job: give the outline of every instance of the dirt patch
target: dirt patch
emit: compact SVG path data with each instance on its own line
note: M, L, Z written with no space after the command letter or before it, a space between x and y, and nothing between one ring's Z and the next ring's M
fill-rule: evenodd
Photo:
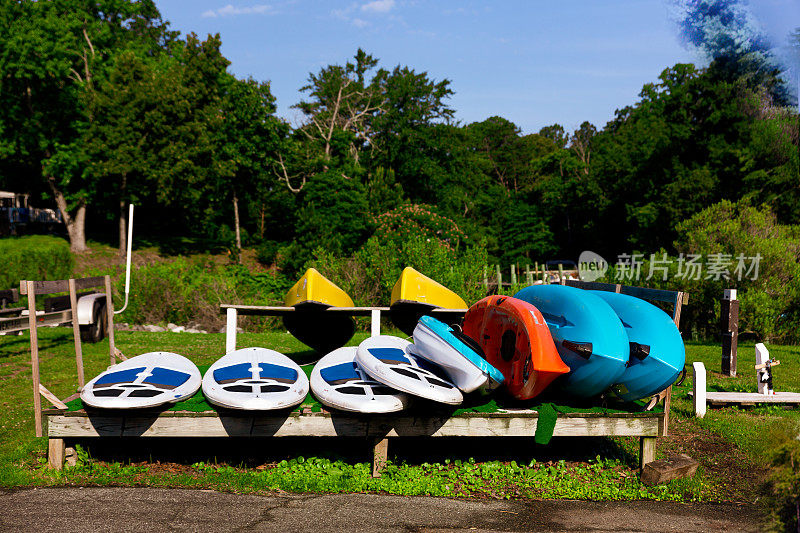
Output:
M724 480L718 486L721 498L728 501L753 503L760 497L759 490L768 475L769 470L766 465L753 462L746 453L720 435L708 429L697 426L675 416L670 421L669 436L659 439L659 448L667 454L684 453L697 460L713 479Z

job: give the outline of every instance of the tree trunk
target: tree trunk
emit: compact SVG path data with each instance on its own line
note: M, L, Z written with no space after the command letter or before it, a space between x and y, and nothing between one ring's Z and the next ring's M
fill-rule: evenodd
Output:
M265 209L263 204L262 202L260 209L260 238L263 240L265 229Z
M239 258L237 262L241 262L240 258L242 249L241 242L240 224L238 204L238 200L235 190L233 196L234 217L235 227L235 232L236 246Z
M127 243L126 207L126 196L127 174L123 172L121 182L119 204L119 253L120 257L124 257L126 253Z
M47 179L51 190L54 195L57 206L61 214L65 224L70 242L70 249L74 252L83 252L87 250L85 232L85 219L86 209L85 200L79 200L74 219L69 213L66 200L62 192L55 187L55 178L51 177Z

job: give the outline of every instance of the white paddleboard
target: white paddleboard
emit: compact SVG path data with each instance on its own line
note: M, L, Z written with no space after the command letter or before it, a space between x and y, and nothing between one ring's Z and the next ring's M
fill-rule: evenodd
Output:
M82 401L93 408L126 409L155 407L169 403L174 403L195 395L201 384L201 375L195 364L183 356L168 352L151 352L134 357L112 366L86 384L81 393Z
M310 381L311 390L321 403L327 406L346 411L366 413L387 413L400 411L407 406L409 399L407 395L370 378L355 360L357 351L357 347L342 347L331 352L322 358L312 370Z
M437 366L412 354L409 349L411 342L397 337L380 335L366 339L360 344L357 351L356 360L369 376L379 382L406 393L447 404L456 405L462 403L463 397L458 388L441 375L434 373Z
M481 388L488 390L496 388L503 382L503 374L487 362L479 345L464 335L457 332L447 324L429 316L422 316L413 332L413 343L410 348L412 353L440 366L455 385L464 392L469 393Z
M292 407L302 403L309 390L309 381L302 369L288 357L278 352L263 348L254 347L236 350L227 354L215 362L204 375L202 386L204 395L213 404L232 409L255 410L271 410Z

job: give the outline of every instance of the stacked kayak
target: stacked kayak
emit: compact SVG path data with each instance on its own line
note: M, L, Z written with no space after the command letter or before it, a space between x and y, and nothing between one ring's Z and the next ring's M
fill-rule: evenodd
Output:
M560 358L541 313L533 306L521 300L504 296L491 296L481 300L471 307L466 314L463 327L464 334L476 340L482 349L488 362L499 370L505 378L505 384L509 392L517 399L530 399L538 395L553 381L571 370Z
M629 357L629 343L620 319L608 303L593 292L562 285L534 285L521 290L514 296L535 306L542 314L561 358L571 370L562 383L562 390L568 394L580 397L589 397L598 395L619 381L626 368Z
M627 401L645 398L661 391L673 383L685 365L685 348L677 327L673 321L665 312L642 299L627 295L601 291L591 291L597 296L606 302L618 316L624 328L629 344L629 356L628 365L621 377L612 389L621 398Z
M423 275L411 267L406 267L402 272L400 277L393 287L391 294L391 319L395 326L406 334L411 335L421 317L436 308L455 309L464 309L468 307L465 301L455 293L432 279ZM457 321L457 315L453 314L451 319L444 319L451 323Z
M347 343L355 332L355 323L352 316L342 313L324 312L328 307L352 307L354 304L352 300L344 291L313 268L309 268L293 287L285 294L284 305L295 308L294 312L284 315L283 322L288 331L300 341L321 353L326 353Z

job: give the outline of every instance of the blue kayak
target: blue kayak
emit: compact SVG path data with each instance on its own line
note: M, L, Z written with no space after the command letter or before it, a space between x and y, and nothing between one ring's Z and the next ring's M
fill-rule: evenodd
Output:
M627 369L612 390L626 402L651 396L663 390L673 383L685 365L685 348L680 334L673 320L661 309L639 298L628 295L601 291L592 292L609 304L621 320L630 344L630 357Z
M529 302L540 310L546 322L562 360L570 367L570 373L566 375L562 383L562 388L566 393L582 397L590 397L601 393L617 382L625 370L629 355L628 339L621 322L612 308L594 293L573 287L558 285L534 285L520 291L513 297Z

